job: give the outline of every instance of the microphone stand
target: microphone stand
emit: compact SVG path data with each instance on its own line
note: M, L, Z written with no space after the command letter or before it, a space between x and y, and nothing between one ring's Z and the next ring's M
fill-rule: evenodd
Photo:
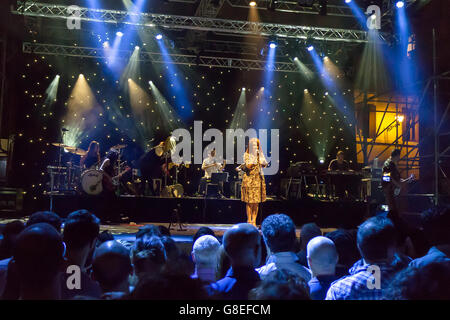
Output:
M263 190L262 192L263 182L263 177L261 173L261 169L260 158L260 152L258 148L257 157L258 171L260 178L260 198L261 202L258 205L261 216L261 224L259 225L262 225L262 213L263 215L262 206L262 198ZM255 219L255 225L256 223L256 217Z

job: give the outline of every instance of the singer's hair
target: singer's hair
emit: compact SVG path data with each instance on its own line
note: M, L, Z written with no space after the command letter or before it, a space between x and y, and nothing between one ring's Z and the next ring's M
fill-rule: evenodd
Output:
M246 153L249 153L250 152L249 148L250 150L250 144L253 142L251 141L256 141L258 150L261 152L262 152L259 139L255 138L251 138L249 141L248 147L247 148Z

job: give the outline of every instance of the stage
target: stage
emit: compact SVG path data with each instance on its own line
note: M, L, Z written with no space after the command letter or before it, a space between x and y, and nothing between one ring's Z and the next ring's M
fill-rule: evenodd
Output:
M64 217L73 211L80 209L90 210L99 216L104 222L121 223L140 223L148 221L161 223L180 222L187 224L205 224L209 225L232 224L246 221L245 204L237 199L222 199L195 197L169 198L145 196L122 196L110 199L77 195L53 195L53 211ZM327 228L353 228L360 224L369 212L368 204L362 201L329 201L306 197L301 199L289 200L269 197L267 201L261 205L256 224L260 224L263 218L273 213L284 213L290 216L298 227L309 222L316 222L320 227ZM27 214L37 211L50 209L50 195L45 195L35 202L32 208L27 208Z

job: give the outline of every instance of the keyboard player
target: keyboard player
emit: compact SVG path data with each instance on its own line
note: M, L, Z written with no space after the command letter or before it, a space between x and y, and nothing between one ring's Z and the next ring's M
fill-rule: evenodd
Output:
M343 174L341 175L337 174L332 176L331 176L330 182L334 191L334 195L340 199L347 198L349 193L347 189L348 184L347 177ZM343 151L338 151L335 159L332 160L329 164L328 171L338 172L336 173L343 172L341 173L353 171L350 168L349 163L345 160L345 156Z

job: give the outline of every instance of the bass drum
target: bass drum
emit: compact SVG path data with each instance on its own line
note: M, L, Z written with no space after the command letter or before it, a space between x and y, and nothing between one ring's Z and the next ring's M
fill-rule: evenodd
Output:
M94 169L90 169L83 172L81 178L81 188L86 194L91 195L98 195L102 193L103 189L103 183L102 185L103 177L103 172L99 170Z

